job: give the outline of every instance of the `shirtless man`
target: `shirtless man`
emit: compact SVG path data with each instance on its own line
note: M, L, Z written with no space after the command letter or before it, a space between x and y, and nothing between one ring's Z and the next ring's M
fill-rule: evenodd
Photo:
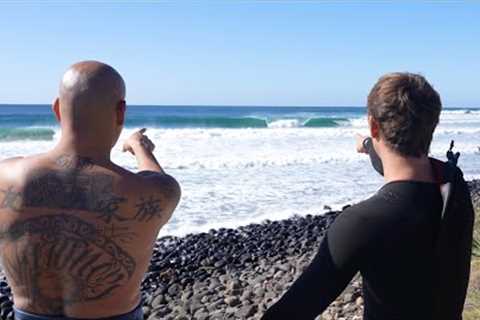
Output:
M125 84L118 72L108 65L93 61L76 63L64 74L60 87L60 93L53 105L53 111L60 124L62 133L60 141L52 150L34 156L13 158L0 162L0 254L3 268L12 287L16 319L35 319L39 316L62 316L66 318L93 318L116 317L123 319L143 319L140 297L140 283L150 261L154 242L161 227L168 221L179 201L180 189L176 180L164 172L152 153L155 145L144 135L145 129L135 133L124 143L123 149L136 157L139 172L134 174L111 162L110 153L122 130L125 118Z

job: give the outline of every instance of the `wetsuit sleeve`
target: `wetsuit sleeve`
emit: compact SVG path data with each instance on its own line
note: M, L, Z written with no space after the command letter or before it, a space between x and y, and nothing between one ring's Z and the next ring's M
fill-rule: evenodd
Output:
M262 319L267 320L295 319L302 320L313 319L324 311L329 305L344 289L360 268L361 242L356 236L356 222L345 212L339 216L326 235L321 244L317 254L309 266L277 303L272 306L265 314Z
M379 174L383 176L384 172L383 171L383 166L382 162L380 158L374 149L372 139L369 137L363 141L363 145L369 156L373 167Z

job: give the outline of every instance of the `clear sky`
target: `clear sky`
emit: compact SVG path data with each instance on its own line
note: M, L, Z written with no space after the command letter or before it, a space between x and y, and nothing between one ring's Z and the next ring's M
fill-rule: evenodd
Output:
M440 92L446 107L480 107L480 2L395 3L381 2L247 1L156 2L150 1L0 1L0 103L50 103L56 95L59 78L68 65L79 60L94 59L109 63L123 75L127 84L127 102L131 104L230 105L364 105L368 91L381 74L392 71L408 71L423 73Z

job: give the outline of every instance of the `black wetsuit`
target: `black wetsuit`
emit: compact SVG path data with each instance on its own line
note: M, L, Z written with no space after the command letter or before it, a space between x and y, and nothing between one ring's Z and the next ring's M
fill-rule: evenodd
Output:
M443 201L438 183L403 181L387 183L372 197L345 210L336 220L327 233L316 256L308 268L281 299L268 310L262 319L313 319L324 311L343 290L358 271L363 277L363 294L365 303L364 320L414 320L441 319L456 320L460 319L468 283L473 223L473 210L467 186L458 167L453 172L449 179L454 181L446 211L442 218ZM444 172L447 164L431 159L434 166ZM444 183L446 178L439 174L439 182Z

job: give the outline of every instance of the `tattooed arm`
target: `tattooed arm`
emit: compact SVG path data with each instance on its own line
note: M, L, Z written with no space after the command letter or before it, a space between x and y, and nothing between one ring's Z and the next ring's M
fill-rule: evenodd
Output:
M153 153L155 146L151 140L144 134L146 130L145 128L135 133L126 140L123 147L123 151L132 153L137 159L139 171L138 175L143 177L150 182L152 186L156 191L155 193L161 193L166 202L167 207L165 211L172 213L178 203L181 192L178 182L171 176L165 173L156 159ZM143 199L147 204L148 200Z

